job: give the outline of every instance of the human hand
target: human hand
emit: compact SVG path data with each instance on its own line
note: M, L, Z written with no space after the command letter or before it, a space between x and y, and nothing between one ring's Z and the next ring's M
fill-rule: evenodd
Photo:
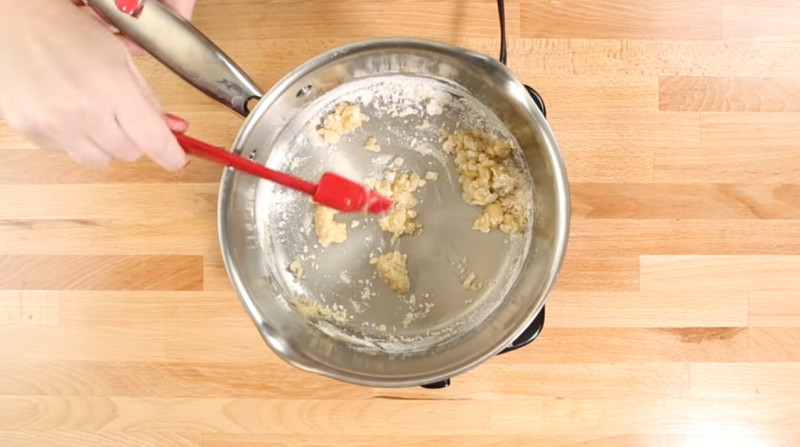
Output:
M186 131L186 122L165 118L157 101L122 44L106 29L69 2L48 0L0 0L0 115L13 130L22 134L41 147L64 149L75 161L99 167L108 166L112 160L135 161L145 154L169 170L181 169L186 163L186 157L170 130Z

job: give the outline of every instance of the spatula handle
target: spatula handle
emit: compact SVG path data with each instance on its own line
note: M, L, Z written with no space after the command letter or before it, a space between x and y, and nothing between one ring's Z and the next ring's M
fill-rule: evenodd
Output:
M317 185L281 172L273 170L223 149L193 138L181 133L174 132L175 137L180 145L186 153L200 157L213 162L234 168L240 171L248 173L257 177L269 180L297 190L310 195L314 195Z

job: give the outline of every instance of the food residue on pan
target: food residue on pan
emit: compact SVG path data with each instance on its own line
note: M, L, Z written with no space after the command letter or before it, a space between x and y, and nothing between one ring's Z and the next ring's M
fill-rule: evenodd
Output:
M421 229L421 225L414 220L418 215L414 209L419 202L414 194L420 185L420 177L416 174L399 173L394 171L385 171L383 179L376 182L370 182L379 193L393 200L393 206L389 213L378 220L381 229L392 234L392 245L402 234L412 234L419 229Z
M333 243L341 243L345 241L347 237L346 230L346 224L341 222L336 222L333 217L338 213L334 209L323 206L317 206L314 215L313 223L319 242L322 247L327 247Z
M429 301L418 303L415 299L414 295L410 295L408 302L410 311L405 314L402 324L404 328L408 328L412 322L427 316L435 305ZM430 299L430 296L425 297Z
M334 144L338 142L342 135L353 131L358 128L365 122L370 119L362 113L359 105L347 104L338 104L333 111L323 118L321 127L318 128L318 133L328 144Z
M485 211L473 222L473 228L486 233L495 227L506 233L511 234L518 233L526 227L530 203L526 182L521 172L511 162L511 142L478 129L467 131L459 130L442 136L442 147L449 154L454 155L454 162L462 188L464 201L470 205L483 206Z
M462 282L462 287L467 290L474 291L478 291L484 286L481 282L477 280L477 274L473 271L466 276Z
M303 296L293 298L290 302L294 308L298 310L298 312L307 318L321 318L327 320L331 320L340 323L344 323L348 318L346 309L342 306L338 304L334 304L331 306L322 305L316 301Z
M407 255L403 254L398 251L392 251L381 256L373 260L379 275L389 286L393 290L398 293L407 293L410 289L410 280L407 268Z
M458 129L437 134L444 119L436 117L449 105L446 95L411 104L402 96L398 101L398 105L387 112L368 108L367 112L376 122L364 126L353 139L345 139L356 150L376 153L373 157L361 152L357 159L377 164L368 173L365 183L393 200L393 207L383 216L357 216L359 220L339 215L332 209L317 205L311 220L319 245L313 244L315 250L347 241L347 227L351 227L351 240L341 248L327 252L339 262L364 246L365 273L355 264L323 266L323 272L317 273L319 265L305 260L302 254L287 267L301 286L311 286L317 275L358 289L348 296L332 292L340 304L327 305L321 293L304 294L289 301L299 312L307 317L342 323L349 320L347 311L360 315L378 302L383 306L402 306L393 313L398 319L388 324L364 322L375 331L392 331L401 326L407 328L415 321L429 315L434 305L430 293L422 293L431 286L409 274L429 268L423 256L419 261L424 267L415 267L413 248L418 242L410 237L423 233L418 208L427 213L427 207L418 207L420 198L441 200L454 192L461 195L465 203L481 208L479 217L467 219L473 229L484 233L497 229L507 234L517 234L525 231L531 206L529 184L512 158L512 142L482 129L482 122L475 126L469 121L457 121ZM370 100L357 100L338 104L326 110L320 121L312 120L305 128L319 135L329 146L328 152L334 157L348 156L346 152L333 150L344 135L355 131L370 120L357 103L370 107ZM494 285L493 278L484 278L485 261L476 266L468 266L465 258L458 271L446 276L457 289L478 292L484 288L483 279ZM393 131L386 135L380 116L404 117L400 126L409 126L413 129L431 129L395 143L416 153L392 153L392 143L399 135ZM401 299L385 302L373 300L379 291L363 274L386 284ZM431 192L425 190L426 183L438 181L442 174L448 182L436 185ZM454 169L459 183L448 190ZM465 292L464 304L470 304L475 297ZM361 169L358 165L332 165L332 169L339 167ZM421 166L417 154L428 157ZM376 226L385 234L376 236L373 231ZM306 138L319 142L316 136L306 134ZM374 168L385 170L382 179ZM367 312L364 317L372 319L373 313ZM308 253L308 246L303 246L303 253ZM303 266L311 273L304 275ZM303 227L306 232L309 227L306 222ZM298 167L294 158L292 168Z
M377 141L378 140L374 137L370 137L367 141L364 147L367 150L373 152L380 152L381 148Z
M296 281L298 281L302 278L303 274L303 268L299 260L295 260L289 264L289 271L291 272L294 277Z

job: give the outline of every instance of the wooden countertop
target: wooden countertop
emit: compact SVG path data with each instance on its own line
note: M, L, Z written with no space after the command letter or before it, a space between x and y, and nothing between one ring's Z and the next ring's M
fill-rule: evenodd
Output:
M234 296L221 263L215 230L215 203L220 169L199 160L177 176L144 162L96 172L71 163L61 154L35 149L0 126L0 446L189 446L216 447L418 445L455 446L771 446L800 444L800 44L800 6L788 0L641 0L507 1L510 67L543 95L570 174L574 213L568 259L547 308L547 321L542 336L527 348L493 359L442 390L382 390L347 385L296 370L276 358L263 343ZM363 38L396 35L437 39L496 56L498 29L494 1L199 1L195 22L266 88L303 61L330 47ZM193 135L224 146L231 143L242 120L193 89L150 59L137 61L167 109L190 120Z

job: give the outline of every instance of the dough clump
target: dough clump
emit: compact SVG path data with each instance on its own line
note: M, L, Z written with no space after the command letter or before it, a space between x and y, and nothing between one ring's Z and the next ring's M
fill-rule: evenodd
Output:
M406 264L407 260L407 255L403 254L398 251L394 251L385 254L373 260L380 276L389 286L394 291L400 293L407 293L410 289L410 281Z
M422 225L413 220L417 217L417 213L414 209L419 202L413 193L420 187L420 177L416 174L399 173L392 171L387 171L384 175L384 179L374 182L374 188L381 194L392 199L394 203L393 207L388 214L379 220L379 224L382 229L392 234L392 245L402 234L411 234L420 229Z
M322 126L317 130L318 134L329 144L334 144L338 142L342 135L353 131L358 128L365 122L370 119L362 113L359 106L343 103L337 105L332 112L323 118Z
M347 227L345 223L335 221L334 217L337 212L336 210L323 206L317 206L314 215L313 221L318 240L323 247L327 247L333 243L341 243L345 241L347 237L346 230Z
M454 161L462 189L462 196L467 204L484 207L484 211L473 224L473 228L486 233L495 227L508 234L520 233L527 224L530 202L529 189L523 175L512 163L510 142L477 129L465 131L461 130L452 132L442 138L442 147L447 153L455 156Z
M301 264L298 260L295 260L289 264L289 270L297 281L298 281L302 278L303 274L303 268Z
M321 318L327 320L331 320L340 323L344 323L348 318L346 309L342 305L335 304L331 307L322 305L319 303L307 297L303 296L301 297L296 297L290 301L293 307L302 315L307 318Z
M373 152L380 152L381 148L379 144L377 143L377 139L374 137L370 137L367 141L364 147L367 150Z

